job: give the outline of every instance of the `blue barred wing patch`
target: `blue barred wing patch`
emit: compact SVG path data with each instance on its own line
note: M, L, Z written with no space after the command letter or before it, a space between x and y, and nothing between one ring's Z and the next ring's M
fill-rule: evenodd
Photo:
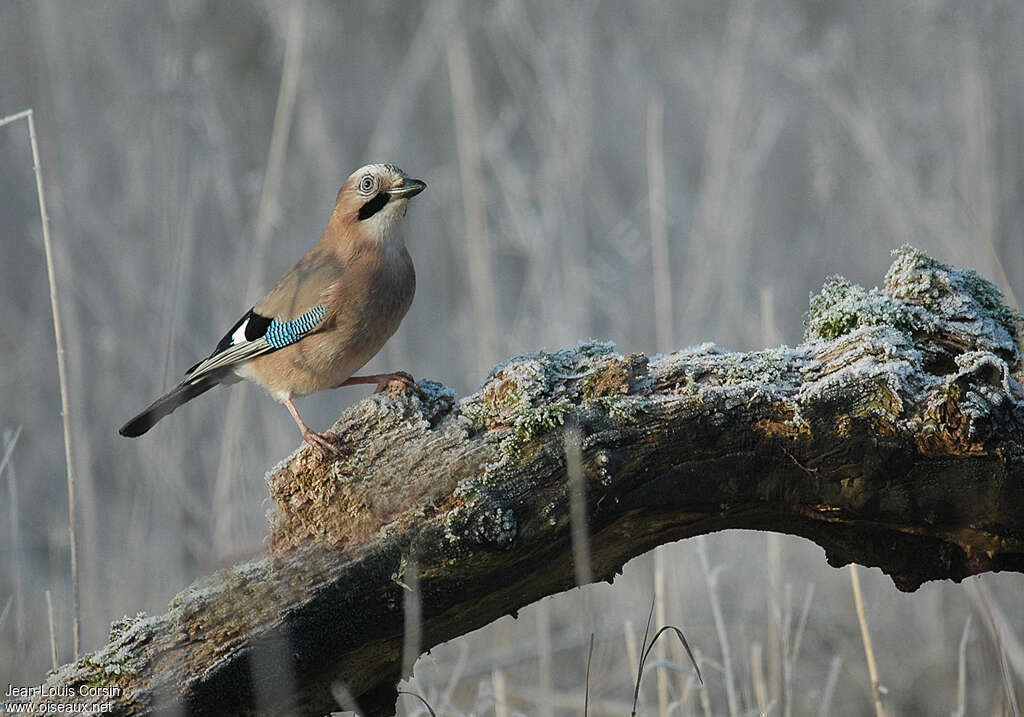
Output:
M318 326L327 314L326 306L318 305L308 310L293 320L287 321L281 321L275 318L269 324L263 337L272 348L279 349L296 342Z

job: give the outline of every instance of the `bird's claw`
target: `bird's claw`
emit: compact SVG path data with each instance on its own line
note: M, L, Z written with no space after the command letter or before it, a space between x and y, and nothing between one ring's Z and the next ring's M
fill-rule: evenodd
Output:
M347 448L341 441L340 437L332 434L319 433L311 430L303 431L303 438L306 443L313 447L318 449L323 453L325 457L341 457L347 453Z
M419 395L423 394L412 375L403 371L399 371L381 376L374 393L380 393L394 386L398 386L405 392L411 390L415 392Z

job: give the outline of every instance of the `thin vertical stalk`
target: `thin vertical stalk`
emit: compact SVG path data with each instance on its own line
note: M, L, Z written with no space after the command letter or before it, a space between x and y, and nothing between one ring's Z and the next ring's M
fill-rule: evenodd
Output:
M76 494L71 445L67 374L52 247L38 145L34 121L34 113L31 108L0 120L0 127L22 118L27 119L42 230L43 241L56 348L67 483L72 597L74 657L77 661L80 653L80 612L78 562L77 558L78 542L76 523Z
M665 593L665 546L659 546L655 549L654 562L654 596L656 624L659 629L667 623L667 615ZM659 666L657 673L658 717L668 717L669 696L668 691L668 678L664 667ZM667 657L665 641L659 641L655 648L657 661L663 665L667 662Z
M769 701L768 691L763 658L763 645L759 642L754 642L750 650L750 661L751 681L753 685L754 702L758 710L759 714L767 714L767 709Z
M967 615L959 644L958 657L957 709L954 713L954 717L965 717L966 691L966 651L969 638L971 623L971 615Z
M10 528L10 543L12 555L14 584L14 637L16 653L25 649L23 582L22 571L18 489L13 469L7 471L7 478L9 493L8 505ZM6 470L22 430L21 425L12 433L6 429L4 433L6 446L3 457L0 461L0 476Z
M856 611L864 645L870 678L874 706L877 717L884 717L884 709L882 704L876 663L869 630L864 609L863 601L859 578L856 564L850 563L849 569L855 604Z
M581 447L582 437L578 428L570 427L565 430L564 441L569 487L573 558L576 582L579 587L593 582L585 492L585 478Z
M248 264L250 268L246 293L247 299L253 299L265 280L265 268L270 234L279 212L279 200L284 161L289 139L301 74L306 14L305 1L291 4L284 55L282 74L273 123L265 173L253 233L253 240ZM214 546L222 550L231 533L230 524L232 512L221 508L230 506L230 485L234 470L235 451L245 410L245 392L235 391L230 394L214 493L215 519Z
M553 665L552 654L550 608L549 601L541 600L536 604L538 659L539 700L538 713L541 717L553 717L552 698L552 673Z
M623 633L628 661L629 660L630 674L640 675L639 660L640 662L640 652L637 645L635 632L631 620L625 619L623 627ZM638 695L638 704L644 704L642 690Z
M702 713L705 717L711 717L714 713L710 698L711 690L707 689L701 689L698 692ZM699 648L695 653L697 663L700 664L703 660Z
M717 635L722 653L722 659L729 713L731 717L739 717L739 701L735 685L735 678L729 641L717 588L717 569L711 569L704 535L697 538L698 551L705 579Z
M497 314L493 291L494 286L488 234L483 177L480 155L480 145L470 58L465 36L461 28L454 32L448 48L447 57L452 96L458 161L465 218L466 249L469 261L469 281L474 322L473 331L476 341L476 362L478 372L483 375L497 356L498 349L497 326Z
M495 717L510 717L510 712L507 702L506 680L503 672L500 668L496 667L492 670L492 682L494 698Z
M755 24L757 0L739 0L731 3L721 48L716 63L716 78L710 98L700 180L696 200L688 257L692 263L683 314L688 317L709 315L708 309L720 295L715 285L716 273L712 271L712 260L722 263L724 254L742 246L741 238L735 230L735 215L741 205L730 199L735 188L734 162L741 134L738 130L741 118L740 106L746 95L743 90L747 53Z
M76 490L72 456L70 426L70 413L66 365L51 239L49 225L33 111L29 109L27 117L41 220L51 308L54 325L54 331L57 359L68 498L68 511L72 589L73 634L74 656L76 660L80 657L81 634L80 593L78 563L78 535L76 525Z
M1000 674L1005 692L1007 712L1014 717L1020 717L1021 713L1016 697L1010 663L1015 654L1008 651L1008 642L1012 647L1016 640L1014 634L1006 618L995 603L983 577L979 575L968 583L968 594L983 618L982 622L989 634L998 655ZM1016 644L1015 656L1020 657L1020 647Z
M305 34L306 8L305 1L291 4L283 61L282 77L273 122L267 162L267 168L261 190L254 235L253 269L249 278L249 291L257 291L264 280L263 272L271 231L280 211L279 203L284 161L291 129L301 74L303 49Z
M987 70L981 54L980 42L976 32L961 32L960 51L960 101L958 105L963 123L964 137L960 167L960 189L963 199L969 236L982 243L989 254L1000 286L1005 293L1008 305L1019 310L1017 299L996 245L996 234L999 221L999 208L995 188L999 183L997 166L992 157L992 120L989 111L992 105Z
M831 713L831 705L839 677L842 661L840 657L836 656L832 659L819 705L818 717L828 717Z
M413 669L420 654L422 638L422 606L419 579L419 572L416 560L410 556L406 563L402 578L405 590L403 594L403 607L404 619L402 665L402 677L412 677Z
M671 351L675 347L671 276L667 233L665 176L663 134L663 100L659 95L650 99L647 110L647 132L646 141L650 231L656 338L656 347L659 352Z
M47 607L47 612L49 628L51 660L52 669L55 670L58 668L58 663L55 626L52 599L50 590L46 590L45 595Z
M587 664L585 680L584 705L584 717L588 717L589 711L589 697L590 675L593 655L594 641L594 633L591 633L590 638Z
M398 161L401 166L406 166L394 154L396 148L408 147L410 123L415 123L416 106L425 85L435 75L439 57L445 48L448 34L460 8L459 0L432 0L423 13L422 19L393 75L393 80L379 109L378 118L368 144L367 159L372 162ZM405 330L400 327L384 346L380 355L387 365L407 366L411 359Z
M416 103L424 86L433 78L439 54L444 48L451 26L457 19L460 3L456 0L432 0L423 13L422 19L394 73L394 81L388 89L379 108L378 118L368 144L368 160L375 162L392 161L390 154L403 138L403 124L416 117Z

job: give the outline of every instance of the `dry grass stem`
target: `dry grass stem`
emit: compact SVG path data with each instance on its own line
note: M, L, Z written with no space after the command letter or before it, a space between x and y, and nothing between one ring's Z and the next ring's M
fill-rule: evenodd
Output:
M17 482L13 468L7 469L22 431L20 424L13 432L4 430L5 448L3 457L0 461L0 476L6 471L9 496L8 501L8 508L10 527L10 545L13 561L14 593L5 607L4 616L13 603L14 609L14 636L16 649L25 650L24 590L21 542L20 507ZM4 620L0 619L0 625Z
M651 97L648 103L646 137L649 215L657 352L671 351L675 346L671 268L667 231L663 127L664 104L661 96Z
M856 564L850 563L849 570L854 599L856 612L864 646L871 685L872 697L874 707L877 717L884 717L884 710L881 698L881 693L873 647L864 608L860 582Z
M965 717L967 664L966 654L970 633L971 621L971 617L969 614L965 620L959 644L958 655L957 708L954 713L954 717Z
M10 613L10 611L14 601L14 596L10 595L4 605L4 606L0 611L0 626L4 625Z
M401 578L404 589L404 628L402 662L402 676L412 676L414 664L419 657L422 641L422 612L418 566L415 559L410 557L407 561Z
M738 202L730 202L732 187L730 181L735 177L734 166L740 139L739 125L747 54L755 18L756 0L743 0L730 4L727 23L716 60L716 77L708 104L707 130L702 160L702 166L688 256L703 263L693 276L695 280L687 289L684 316L703 316L717 295L711 263L724 259L723 253L738 243L737 235L732 229Z
M485 183L482 170L471 62L465 36L460 28L454 32L449 43L447 57L452 97L458 160L465 224L466 249L468 258L468 280L473 310L473 332L476 338L477 367L479 375L484 375L498 353L497 320L484 191Z
M731 717L739 717L739 699L735 684L735 675L732 662L731 650L724 618L718 593L717 578L720 568L711 568L704 536L700 536L696 539L701 564L704 576L716 632L722 653L722 660L729 713Z
M831 705L839 677L842 661L840 657L836 656L832 658L827 678L824 686L822 690L822 696L819 706L818 717L828 717L832 714Z
M702 714L706 717L712 717L715 713L712 706L711 699L711 690L707 689L703 689L698 691ZM698 664L703 663L707 664L702 657L701 653L698 649L695 654Z
M647 661L662 635L666 633L675 634L686 653L699 681L703 684L703 677L700 670L698 660L691 648L685 636L678 627L671 625L666 625L657 630L648 642L655 611L655 600L652 600L651 607L647 621L634 686L633 702L631 715L635 717L640 695L640 688ZM666 666L666 662L659 660L651 665L658 667ZM666 712L670 709L671 705L666 705Z
M414 692L403 690L398 690L396 694L401 695L410 696L420 701L424 706L431 717L436 717L435 711L426 699L420 695Z
M588 524L586 512L585 479L581 445L582 437L578 428L568 427L564 433L567 473L570 486L570 517L572 525L573 557L577 585L582 586L593 582Z
M306 2L301 0L288 5L289 11L282 72L267 156L266 166L254 225L252 229L251 254L245 259L249 272L245 296L247 300L254 300L264 284L270 236L280 213L279 205L283 173L301 76L306 17ZM214 544L222 550L229 545L231 531L231 502L232 483L237 473L235 466L239 440L245 413L246 391L231 391L228 401L214 491Z
M626 653L631 674L640 675L640 651L637 644L635 631L631 620L625 619L623 626L623 633L626 649ZM643 694L640 695L639 703L643 705Z
M494 699L495 717L510 717L510 711L508 705L508 694L506 688L506 681L504 673L500 668L493 668L491 677Z
M589 709L589 699L590 677L593 656L594 640L594 633L591 632L588 653L584 691L584 717L588 717Z
M994 600L982 575L967 583L969 596L983 618L983 623L996 650L999 662L999 668L1007 707L1012 717L1020 717L1020 710L1016 697L1013 677L1010 666L1020 649L1016 637ZM1023 672L1018 664L1018 674Z
M552 669L553 665L552 654L550 614L549 602L542 600L536 604L536 625L538 652L538 675L539 695L538 714L542 717L551 717L553 713L551 706L552 684Z
M59 664L58 662L56 636L56 630L53 611L52 599L50 590L45 590L45 596L46 600L49 629L50 645L51 661L52 669L56 670Z
M765 676L763 660L763 647L761 643L756 642L751 646L750 665L753 691L756 707L763 714L769 701L767 684Z
M67 373L61 323L49 222L41 170L41 164L36 133L33 109L28 110L0 119L0 127L23 118L27 120L29 132L42 232L56 349L67 483L69 538L72 592L73 638L75 660L80 656L81 630L78 559L78 534L76 524L76 491L72 457Z
M658 546L654 552L654 604L656 625L663 625L667 624L667 615L665 589L665 546ZM657 689L659 717L667 717L669 708L668 679L665 669L659 668L657 672ZM667 660L666 646L664 642L658 642L656 649L656 660L663 665Z

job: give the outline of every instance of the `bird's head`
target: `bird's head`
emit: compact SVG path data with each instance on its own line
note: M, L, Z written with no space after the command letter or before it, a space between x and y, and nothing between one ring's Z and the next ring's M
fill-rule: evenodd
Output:
M426 188L426 184L419 180L410 178L399 168L391 164L371 164L362 167L352 174L339 191L336 210L346 222L359 226L371 237L380 240L392 234L405 214L409 200Z

